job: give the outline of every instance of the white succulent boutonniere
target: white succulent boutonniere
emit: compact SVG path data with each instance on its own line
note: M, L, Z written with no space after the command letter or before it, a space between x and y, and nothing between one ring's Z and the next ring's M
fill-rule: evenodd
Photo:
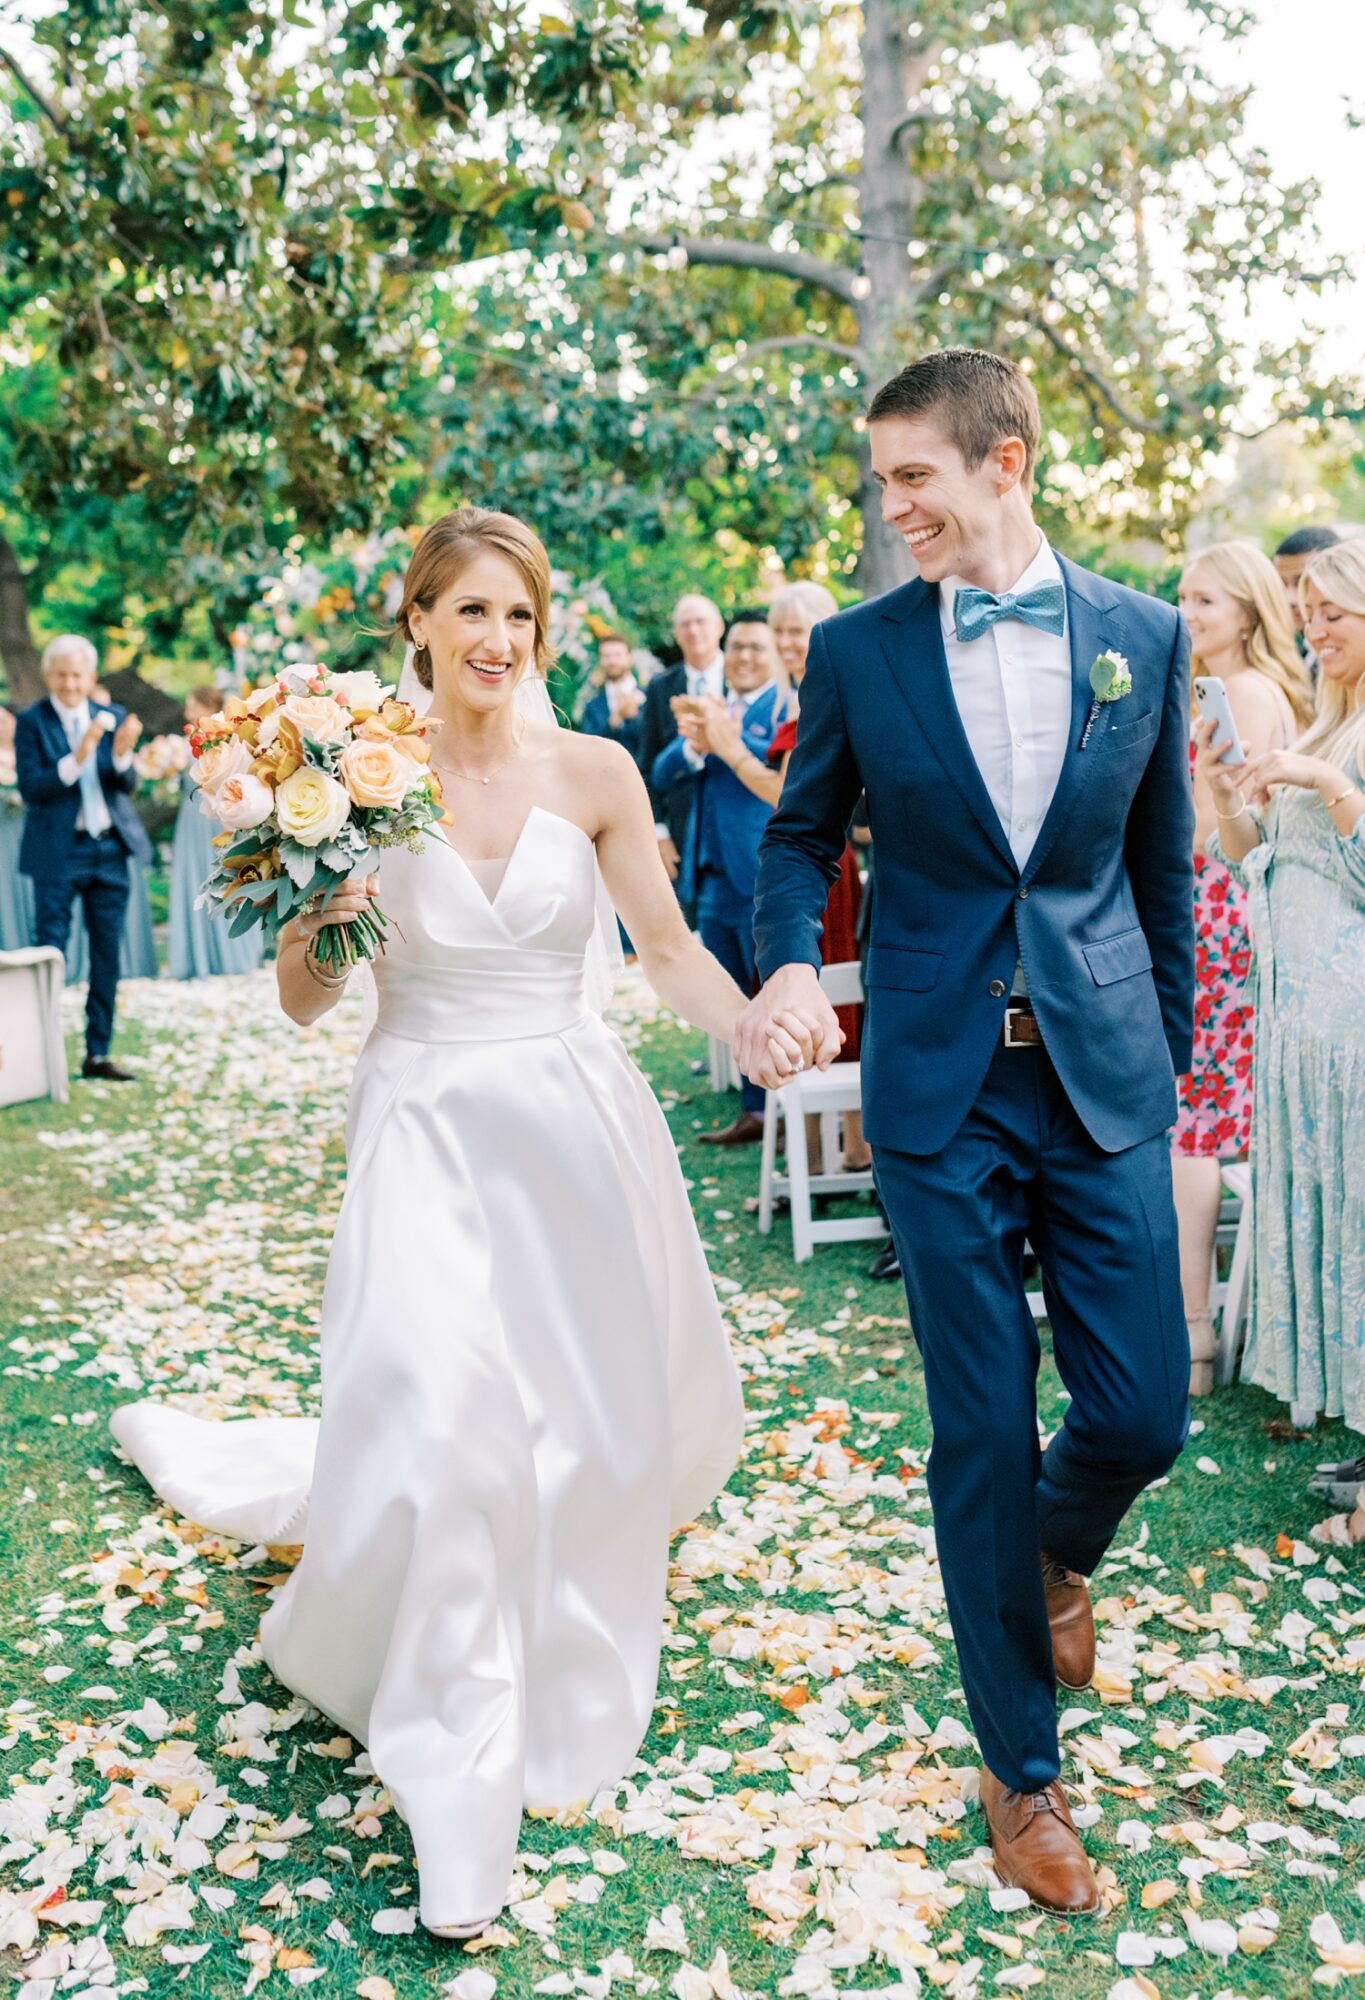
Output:
M1080 745L1081 751L1086 747L1102 706L1121 700L1131 693L1133 684L1129 663L1123 654L1110 650L1098 655L1092 665L1089 675L1093 698Z

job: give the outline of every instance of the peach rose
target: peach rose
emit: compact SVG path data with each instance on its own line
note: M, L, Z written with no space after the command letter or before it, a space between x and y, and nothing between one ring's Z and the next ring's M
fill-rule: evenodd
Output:
M281 831L305 847L316 847L335 837L351 816L351 800L344 786L325 773L306 765L294 772L280 784L274 796L275 809Z
M231 831L244 831L261 825L273 813L275 801L271 789L248 771L230 774L222 779L211 792L204 792L200 799L201 809Z
M294 695L287 698L282 705L283 711L295 724L302 735L321 745L345 741L350 734L352 720L346 708L329 696Z
M251 752L246 744L235 736L210 743L196 761L195 770L202 792L212 793L227 777L241 775L251 770L253 760Z
M357 737L342 752L339 765L340 778L357 806L382 809L397 807L420 776L419 770L391 738L381 739Z

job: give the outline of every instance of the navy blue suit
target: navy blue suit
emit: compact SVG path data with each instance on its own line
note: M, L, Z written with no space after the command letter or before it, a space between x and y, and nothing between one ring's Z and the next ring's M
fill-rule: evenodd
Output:
M962 728L943 650L937 589L918 580L815 627L802 689L802 727L779 808L763 839L756 903L757 962L763 978L793 960L818 966L820 918L858 792L865 791L878 868L863 1041L864 1124L905 1277L935 1433L929 1471L941 1564L970 1709L986 1763L1007 1786L1036 1790L1059 1770L1050 1648L1039 1552L1092 1574L1136 1493L1171 1465L1186 1435L1188 1364L1166 1132L1176 1119L1175 1075L1191 1067L1194 962L1188 641L1172 608L1063 562L1073 689L1070 736L1055 794L1024 869L1018 867ZM1022 1287L1024 1239L1038 1252L1057 1363L1071 1398L1063 1423L1040 1461L1034 1420L1038 1341ZM1001 1028L1017 962L1022 962L1044 1047L1005 1048ZM1129 659L1133 690L1091 716L1090 665L1110 649Z
M73 899L82 902L90 948L90 973L87 1000L87 1054L95 1058L107 1056L112 1038L120 943L129 894L128 857L150 864L152 847L130 798L137 782L135 771L116 771L110 729L95 751L96 769L112 825L101 839L76 830L83 798L80 784L65 785L57 767L71 749L63 722L52 702L45 697L17 717L15 747L19 790L27 809L19 866L34 882L34 942L66 951L70 930ZM123 721L125 710L91 702L89 715L111 714L116 726Z
M774 809L747 789L727 764L712 754L696 777L696 804L687 824L677 888L684 910L695 906L697 927L704 943L747 994L755 987L753 913L760 844ZM762 762L788 707L785 693L775 682L755 696L742 716L741 731L746 748ZM680 736L658 754L648 778L657 794L671 796L690 769ZM762 1111L763 1091L746 1080L741 1094L745 1110Z
M643 701L631 719L617 721L612 718L607 690L604 686L596 690L584 707L580 723L581 732L588 735L610 739L625 747L639 766L642 755L644 724Z

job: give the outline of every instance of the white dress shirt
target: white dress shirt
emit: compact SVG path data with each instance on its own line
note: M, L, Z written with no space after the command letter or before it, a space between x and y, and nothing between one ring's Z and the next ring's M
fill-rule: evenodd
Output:
M81 783L82 767L76 756L76 749L90 726L91 714L88 702L84 700L71 707L49 695L52 705L60 719L72 748L57 763L57 776L68 787ZM83 801L77 815L76 830L98 837L109 830L112 820L100 787L97 799L94 788L87 792L83 786ZM122 774L132 767L133 755L132 751L114 754L114 769ZM97 758L97 745L87 761ZM92 816L97 823L88 824Z
M953 616L956 590L967 587L963 578L949 577L940 586L940 620L950 681L967 740L1018 867L1024 870L1057 786L1068 745L1072 707L1072 676L1068 633L1055 635L1016 619L1001 619L970 643L957 640ZM1046 583L1065 584L1055 555L1044 537L1031 563L1008 589L1016 596ZM1026 992L1021 966L1016 972L1014 992Z

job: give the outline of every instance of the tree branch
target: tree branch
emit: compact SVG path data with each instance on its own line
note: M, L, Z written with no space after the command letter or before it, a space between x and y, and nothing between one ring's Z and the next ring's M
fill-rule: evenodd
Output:
M766 244L727 238L697 238L674 233L651 232L623 238L623 245L662 255L675 248L685 249L690 263L728 268L762 270L784 275L795 282L816 285L850 304L857 303L853 287L856 273L815 255L795 250L780 250Z
M819 335L802 333L768 338L755 343L716 367L710 379L687 400L691 406L700 408L714 401L738 372L756 356L799 347L813 347L841 358L857 368L865 382L871 371L869 356L861 349Z
M10 52L0 46L0 60L12 73L28 96L59 133L65 129L66 120L33 84Z
M1163 435L1169 427L1165 422L1141 416L1126 406L1106 379L1078 352L1074 349L1061 333L1042 316L1028 311L1021 312L1014 302L1001 300L1007 309L1043 334L1055 351L1067 361L1123 425L1149 435Z

